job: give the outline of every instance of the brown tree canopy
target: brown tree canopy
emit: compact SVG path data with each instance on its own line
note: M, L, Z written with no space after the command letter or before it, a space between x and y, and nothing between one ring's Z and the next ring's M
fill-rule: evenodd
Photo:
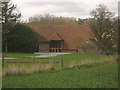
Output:
M42 24L42 25L46 24L53 25L76 25L77 23L75 18L63 17L62 16L58 17L53 15L45 14L43 15L34 15L34 16L29 18L29 23L38 24Z
M90 13L92 17L92 19L89 19L88 23L90 26L92 30L98 41L99 50L100 48L102 51L103 52L106 54L112 54L114 51L116 47L115 46L116 43L114 43L116 37L114 33L116 33L117 29L117 27L114 21L110 20L114 17L114 13L110 12L106 6L101 4L98 6L98 8L92 10Z

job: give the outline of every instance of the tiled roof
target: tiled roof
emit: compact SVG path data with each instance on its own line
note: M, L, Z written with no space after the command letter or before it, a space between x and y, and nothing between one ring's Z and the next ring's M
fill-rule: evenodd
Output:
M81 43L85 40L89 38L94 38L94 36L90 28L87 24L83 25L36 25L30 24L28 25L41 35L45 38L49 40L56 39L60 40L60 39L64 40L64 48L72 49L76 48L77 45Z
M58 33L57 34L56 32L52 34L48 37L46 38L49 40L63 40Z
M38 38L39 42L48 42L50 41L38 33L35 34L39 37Z

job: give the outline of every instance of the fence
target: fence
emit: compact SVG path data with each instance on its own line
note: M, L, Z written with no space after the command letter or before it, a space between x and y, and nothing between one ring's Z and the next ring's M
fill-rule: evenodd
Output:
M35 63L33 64L38 63L46 63L44 64L53 63L57 63L61 64L62 68L65 67L63 65L64 61L63 63L63 57L37 57L33 56L29 57L9 57L2 55L2 65L4 68L4 63L16 63L14 64L21 63ZM15 58L15 59L19 58L17 59L22 58L33 58L33 61L29 62L31 61L23 62L15 62L9 61L5 61L5 58ZM55 62L47 62L49 61L45 62L39 62L35 60L38 59L60 59L62 61L57 62L59 61Z

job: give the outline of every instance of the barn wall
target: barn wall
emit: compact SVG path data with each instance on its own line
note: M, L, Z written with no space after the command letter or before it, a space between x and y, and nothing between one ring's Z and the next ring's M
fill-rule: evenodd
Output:
M45 42L47 43L39 43L39 52L49 52L49 43Z

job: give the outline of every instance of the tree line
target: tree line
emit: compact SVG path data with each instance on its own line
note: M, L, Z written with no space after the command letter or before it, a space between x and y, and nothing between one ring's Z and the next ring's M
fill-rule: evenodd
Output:
M43 24L56 25L76 25L77 23L75 18L63 17L62 16L58 17L54 15L46 14L42 14L44 15L41 14L39 15L35 15L29 18L29 22L28 23L36 24L40 24L45 25Z
M38 13L37 15L33 15L33 16L29 18L28 23L36 24L40 24L45 25L45 24L56 25L76 25L83 24L87 24L87 21L89 18L84 19L80 18L77 19L73 17L66 17L58 16L47 14L41 14L39 15Z

